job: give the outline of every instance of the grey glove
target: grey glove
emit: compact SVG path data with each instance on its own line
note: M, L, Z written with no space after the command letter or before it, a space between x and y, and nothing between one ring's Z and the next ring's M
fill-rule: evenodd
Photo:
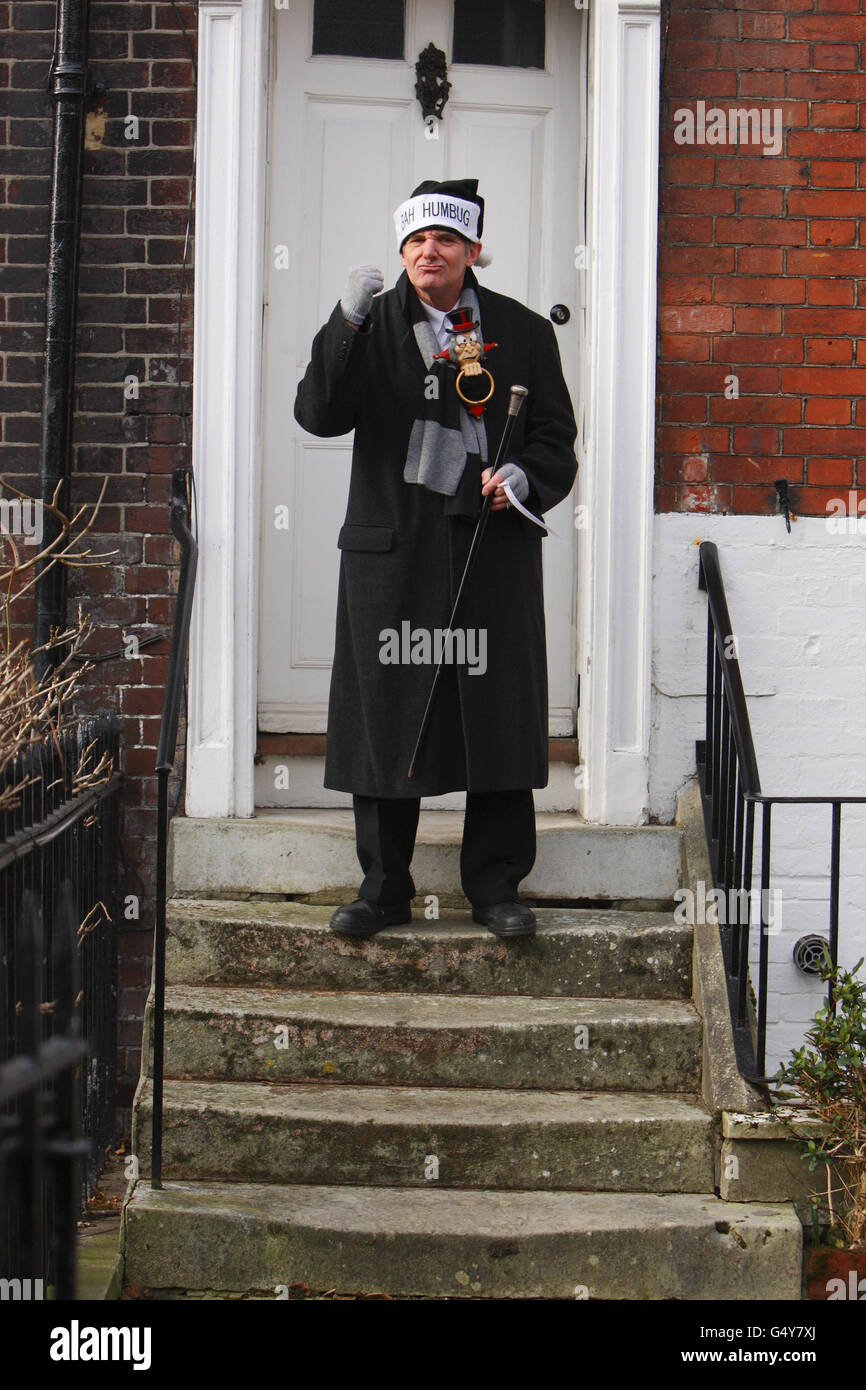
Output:
M498 471L502 481L500 485L504 486L505 482L509 482L512 490L517 500L524 503L529 493L530 486L525 472L514 462L508 462Z
M384 280L382 272L371 264L350 269L347 282L340 303L344 318L357 326L362 325L369 312L374 296L384 288Z

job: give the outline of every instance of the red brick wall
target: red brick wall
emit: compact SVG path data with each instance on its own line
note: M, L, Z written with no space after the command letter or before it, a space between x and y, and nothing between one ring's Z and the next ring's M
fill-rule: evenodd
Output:
M96 554L117 551L98 568L70 570L69 613L74 616L79 598L95 629L87 647L98 653L118 648L129 633L143 639L170 626L173 617L177 548L168 528L171 468L187 461L176 381L176 327L191 170L195 95L190 57L172 5L90 0L89 59L93 79L107 88L101 110L91 115L84 165L72 506L95 500L104 479L109 480L92 542ZM7 145L3 252L4 324L0 368L0 474L37 497L45 275L53 107L45 86L53 47L55 5L41 0L15 0L0 6L7 61L0 65L1 132ZM80 710L115 708L122 715L125 745L121 832L129 871L124 891L140 895L139 919L118 922L120 1105L128 1106L139 1071L142 1012L149 978L154 912L156 805L155 757L170 643L165 639L142 648L138 660L114 659L97 665L85 675ZM182 380L190 381L192 292L183 305ZM195 46L197 6L182 0L177 6ZM138 400L124 400L124 379L134 373L141 383ZM125 116L139 117L138 139L126 139ZM182 767L185 730L181 720L176 766ZM27 613L19 636L32 635ZM171 806L179 783L171 781Z
M775 479L787 478L795 512L824 515L827 500L866 483L866 346L860 296L866 301L866 128L866 74L860 69L866 44L866 13L858 0L671 0L662 90L659 228L656 509L765 514L776 511ZM673 113L702 99L710 107L781 108L781 153L766 156L755 146L676 144ZM739 399L725 399L725 376L739 377Z

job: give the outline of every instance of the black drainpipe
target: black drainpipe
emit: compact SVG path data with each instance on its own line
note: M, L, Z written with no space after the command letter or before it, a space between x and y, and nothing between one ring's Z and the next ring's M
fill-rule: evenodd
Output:
M40 492L43 503L52 501L57 483L63 480L56 504L68 517L73 402L80 195L85 103L87 92L87 0L57 0L55 50L48 81L54 104L53 148L51 184L40 460ZM40 647L49 640L51 626L66 629L67 568L60 562L46 570L44 560L37 565L34 608L34 646ZM37 652L34 660L37 676L63 658L67 650L65 645L49 653ZM43 546L57 537L60 529L53 515L44 511Z

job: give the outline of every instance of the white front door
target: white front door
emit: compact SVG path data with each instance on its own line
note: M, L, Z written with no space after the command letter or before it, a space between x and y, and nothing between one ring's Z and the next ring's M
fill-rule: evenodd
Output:
M367 0L292 0L289 9L275 9L269 144L269 190L263 380L263 477L260 577L258 724L261 731L325 732L339 561L336 540L346 503L352 437L313 439L295 424L292 407L314 335L333 310L351 265L375 263L392 286L401 272L391 213L425 178L477 177L486 203L483 240L493 264L477 272L481 282L547 315L553 305L565 305L571 317L555 329L576 413L583 318L574 246L583 242L585 63L584 17L570 0L506 0L492 7L477 0ZM544 547L551 734L573 735L575 727L575 535L572 500L567 498L547 518L568 544L547 540ZM416 57L430 42L447 54L450 97L430 139L414 92ZM479 22L488 10L503 18L492 26Z

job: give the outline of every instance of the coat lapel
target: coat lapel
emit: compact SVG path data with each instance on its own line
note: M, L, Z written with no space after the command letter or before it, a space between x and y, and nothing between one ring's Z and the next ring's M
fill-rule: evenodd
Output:
M423 378L427 373L427 368L418 345L413 328L413 317L410 297L415 298L405 269L396 282L395 289L399 310L399 331L405 335L405 341L409 350L405 355L405 359L410 362L414 373Z

